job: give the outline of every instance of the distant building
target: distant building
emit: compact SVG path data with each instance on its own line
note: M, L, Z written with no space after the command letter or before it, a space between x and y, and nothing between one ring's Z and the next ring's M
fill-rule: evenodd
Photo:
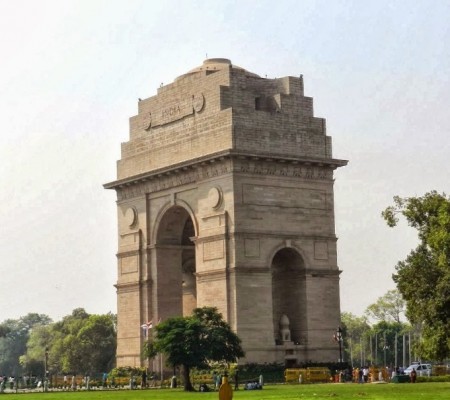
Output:
M333 192L333 171L348 162L332 158L331 138L326 135L325 119L313 117L313 99L304 96L302 76L267 79L236 66L226 59L208 59L202 65L179 77L172 83L159 88L156 96L138 101L138 114L130 119L130 139L122 145L121 157L117 165L117 180L104 186L117 191L118 229L118 337L117 366L145 365L141 352L148 321L156 322L172 316L187 315L197 306L216 306L242 340L246 358L240 362L285 362L287 366L304 361L337 361L340 352L332 337L340 322L339 271L337 264Z

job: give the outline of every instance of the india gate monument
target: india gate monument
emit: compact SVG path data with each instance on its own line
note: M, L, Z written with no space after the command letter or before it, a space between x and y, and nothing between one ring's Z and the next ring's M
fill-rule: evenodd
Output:
M304 96L303 77L264 78L235 65L228 59L206 59L201 66L193 69L158 89L156 95L138 101L138 114L130 118L129 140L121 145L121 158L117 163L117 180L103 186L116 191L118 225L117 278L118 331L117 366L145 366L141 353L145 337L141 325L191 313L195 307L215 306L241 339L246 356L239 363L283 363L288 367L305 361L322 362L339 360L339 348L332 338L340 322L339 271L337 263L333 187L333 171L348 162L333 158L331 137L326 134L325 119L313 116L313 98Z

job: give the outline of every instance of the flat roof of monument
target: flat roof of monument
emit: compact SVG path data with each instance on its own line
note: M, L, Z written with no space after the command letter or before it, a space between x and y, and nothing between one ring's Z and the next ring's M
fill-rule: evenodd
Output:
M181 78L194 74L206 71L219 71L225 69L232 68L232 69L244 71L246 75L255 77L259 77L259 75L248 71L241 67L232 64L231 60L226 58L211 58L205 60L201 66L196 67L192 69L186 73L176 78L175 81Z

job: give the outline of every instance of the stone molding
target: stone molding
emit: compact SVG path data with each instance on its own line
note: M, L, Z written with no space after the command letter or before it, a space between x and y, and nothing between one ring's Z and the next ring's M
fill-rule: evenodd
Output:
M124 293L129 292L133 292L140 291L138 290L144 286L146 286L151 285L154 281L150 278L146 279L142 279L138 281L129 282L125 283L118 283L114 285L113 285L117 290L117 292Z
M118 201L134 198L184 185L193 184L231 173L267 176L275 176L305 180L318 180L333 181L333 170L338 167L346 165L347 161L332 159L292 158L273 155L269 157L261 154L245 154L229 150L207 157L201 158L177 165L109 183L103 186L108 189L113 189L117 191Z
M306 240L310 241L315 240L323 240L337 242L338 238L334 235L306 235L308 234L301 235L297 235L293 236L291 232L287 233L283 231L262 232L251 230L241 229L238 231L232 232L232 231L227 234L230 240L236 239L240 239L244 238L249 239L274 238L278 240L285 238L285 240L291 240L291 244L300 240L302 241Z
M195 275L199 280L199 282L212 281L219 280L223 280L223 277L227 275L228 273L228 269L224 267L224 268L217 269L208 271L196 272Z
M140 249L137 249L133 250L127 250L122 252L120 251L116 253L116 256L118 259L130 256L140 255Z

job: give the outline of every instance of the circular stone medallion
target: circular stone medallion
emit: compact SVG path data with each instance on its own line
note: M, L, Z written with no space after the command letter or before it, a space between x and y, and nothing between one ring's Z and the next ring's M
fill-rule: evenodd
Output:
M222 201L222 193L221 189L217 187L214 187L209 190L208 195L208 199L210 206L214 209L216 209L221 205Z
M203 109L205 101L204 96L201 92L200 94L193 95L193 108L198 114Z
M131 207L127 209L125 213L125 220L126 222L129 227L133 227L137 222L137 212L135 208Z
M149 112L145 114L143 120L143 126L145 130L150 130L152 122L152 117L151 112Z

